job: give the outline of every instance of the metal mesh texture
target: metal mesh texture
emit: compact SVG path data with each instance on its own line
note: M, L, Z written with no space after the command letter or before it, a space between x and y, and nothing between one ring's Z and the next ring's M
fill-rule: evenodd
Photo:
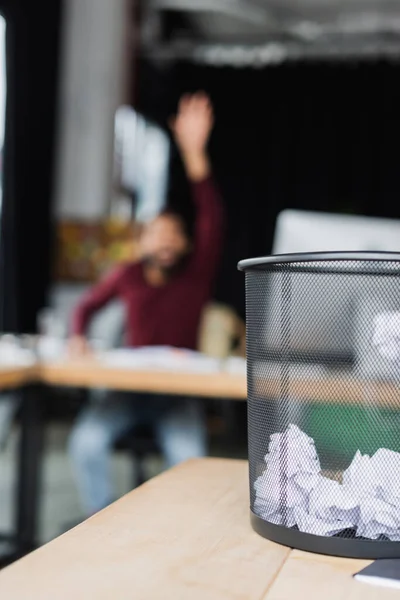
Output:
M251 508L254 513L269 522L316 535L369 540L373 542L400 540L400 263L392 261L352 260L323 261L273 264L246 272L249 459Z

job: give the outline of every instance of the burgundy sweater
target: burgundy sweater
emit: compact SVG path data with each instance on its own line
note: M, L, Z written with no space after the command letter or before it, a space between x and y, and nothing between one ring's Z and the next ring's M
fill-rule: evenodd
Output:
M173 276L168 283L160 287L151 286L145 280L142 262L119 266L85 295L74 312L72 327L74 335L84 335L90 320L94 313L113 299L119 298L124 303L126 311L126 344L131 347L163 345L193 349L197 346L198 331L203 308L210 299L213 281L220 255L223 225L223 211L219 196L212 179L208 178L202 181L192 184L192 191L197 213L195 229L194 249L188 261L179 273Z

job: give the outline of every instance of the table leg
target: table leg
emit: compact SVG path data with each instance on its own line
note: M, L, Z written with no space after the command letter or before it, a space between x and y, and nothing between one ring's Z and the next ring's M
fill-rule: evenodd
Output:
M14 531L6 535L0 535L0 543L2 550L0 557L0 568L5 566L36 548L38 507L40 492L40 482L41 460L43 441L43 405L42 398L43 390L38 386L30 386L19 391L21 403L20 418L20 433L16 461L16 474L14 498L15 514L15 520Z
M44 390L39 386L31 386L21 390L20 435L18 452L17 477L15 493L15 501L16 513L15 517L16 545L16 553L21 556L33 550L37 544L37 532L41 479L41 468L44 426L43 411L43 398Z

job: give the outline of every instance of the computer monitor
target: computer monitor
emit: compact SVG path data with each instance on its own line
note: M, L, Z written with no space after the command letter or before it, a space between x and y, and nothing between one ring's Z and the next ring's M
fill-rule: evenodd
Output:
M355 353L354 324L363 300L360 296L360 289L365 290L365 280L362 286L358 276L348 278L347 283L341 278L339 288L337 278L329 274L309 275L292 277L290 320L290 350L294 360L314 360L318 362L343 363L351 363ZM400 251L400 221L367 217L292 210L286 210L279 215L277 221L273 249L274 254L327 251ZM281 312L282 308L281 298L282 288L281 275L278 273L270 277L266 302L266 316L264 322L264 334L259 337L263 340L261 350L268 359L268 350L276 348L280 343ZM397 278L385 278L383 285L391 285L391 295L397 300L390 308L400 310L400 283ZM307 307L313 306L313 311L305 310L304 298L307 298ZM329 310L324 303L329 296Z
M285 210L279 214L276 224L273 247L273 254L304 252L335 251L400 251L400 220L396 220L370 217L295 210Z

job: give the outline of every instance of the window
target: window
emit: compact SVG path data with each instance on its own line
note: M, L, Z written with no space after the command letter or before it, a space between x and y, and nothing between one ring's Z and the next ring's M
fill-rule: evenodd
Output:
M120 188L135 196L137 202L135 218L140 222L145 222L153 218L163 207L166 201L170 144L168 137L162 129L151 123L135 112L133 108L126 106L122 106L117 111L115 123L115 161L116 179Z

